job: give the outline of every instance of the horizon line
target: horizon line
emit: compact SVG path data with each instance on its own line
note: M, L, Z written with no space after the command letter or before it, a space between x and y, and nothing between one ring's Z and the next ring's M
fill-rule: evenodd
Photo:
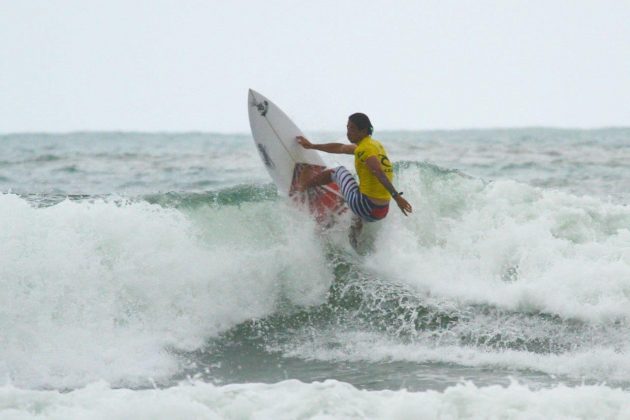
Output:
M65 135L88 134L107 133L130 134L172 134L176 135L191 134L207 134L228 136L233 135L251 135L250 131L216 131L192 129L188 130L152 130L122 129L71 129L73 130L45 131L34 130L32 131L16 131L0 132L0 136L25 135ZM489 131L507 131L530 130L585 131L619 130L630 129L630 126L618 125L587 127L555 126L539 125L527 125L525 126L499 126L454 128L388 129L375 130L375 132L387 133L434 132ZM343 132L343 130L319 129L308 129L302 131L321 133L330 133Z

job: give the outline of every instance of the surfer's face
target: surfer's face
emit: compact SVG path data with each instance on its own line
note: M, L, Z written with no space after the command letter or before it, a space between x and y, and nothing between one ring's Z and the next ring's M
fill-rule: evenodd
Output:
M361 140L368 135L366 130L360 130L353 122L349 120L347 124L347 136L348 140L352 143L357 143Z

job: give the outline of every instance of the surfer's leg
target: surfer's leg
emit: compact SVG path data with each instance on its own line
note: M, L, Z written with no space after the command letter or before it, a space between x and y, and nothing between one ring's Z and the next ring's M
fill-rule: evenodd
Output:
M357 182L353 175L343 166L340 166L331 171L331 178L339 187L343 196L348 203L355 200L356 196L359 191L359 187Z
M353 248L357 251L358 243L358 239L361 233L363 226L363 222L361 218L357 216L354 216L352 222L350 229L349 238L350 243Z
M342 194L348 206L354 214L351 224L349 235L349 242L356 251L360 253L359 246L364 222L371 222L375 220L371 217L371 207L368 199L363 196L360 192L358 183L352 174L345 168L345 167L341 166L334 170L332 177L333 181L338 184Z
M358 183L352 174L344 167L340 165L340 167L335 168L332 174L332 180L338 185L347 204L354 214L365 221L370 222L375 220L371 216L371 206L367 199L360 193Z

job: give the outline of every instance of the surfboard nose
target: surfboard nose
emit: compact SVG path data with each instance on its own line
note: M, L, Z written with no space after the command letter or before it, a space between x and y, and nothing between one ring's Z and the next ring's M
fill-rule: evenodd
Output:
M262 101L264 98L261 94L254 90L250 88L248 91L248 102L250 106L254 106Z
M256 97L256 92L252 89L250 88L248 91L248 106L251 107L256 105L258 101Z

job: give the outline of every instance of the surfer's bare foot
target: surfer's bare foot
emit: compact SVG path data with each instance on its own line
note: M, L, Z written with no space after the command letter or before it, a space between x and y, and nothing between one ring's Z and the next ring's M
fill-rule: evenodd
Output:
M332 180L332 169L327 169L316 175L308 180L305 184L305 189L311 188L317 186L329 184Z
M295 184L295 190L299 192L303 192L311 188L318 186L327 184L332 181L331 174L332 170L326 170L306 180L303 180Z

